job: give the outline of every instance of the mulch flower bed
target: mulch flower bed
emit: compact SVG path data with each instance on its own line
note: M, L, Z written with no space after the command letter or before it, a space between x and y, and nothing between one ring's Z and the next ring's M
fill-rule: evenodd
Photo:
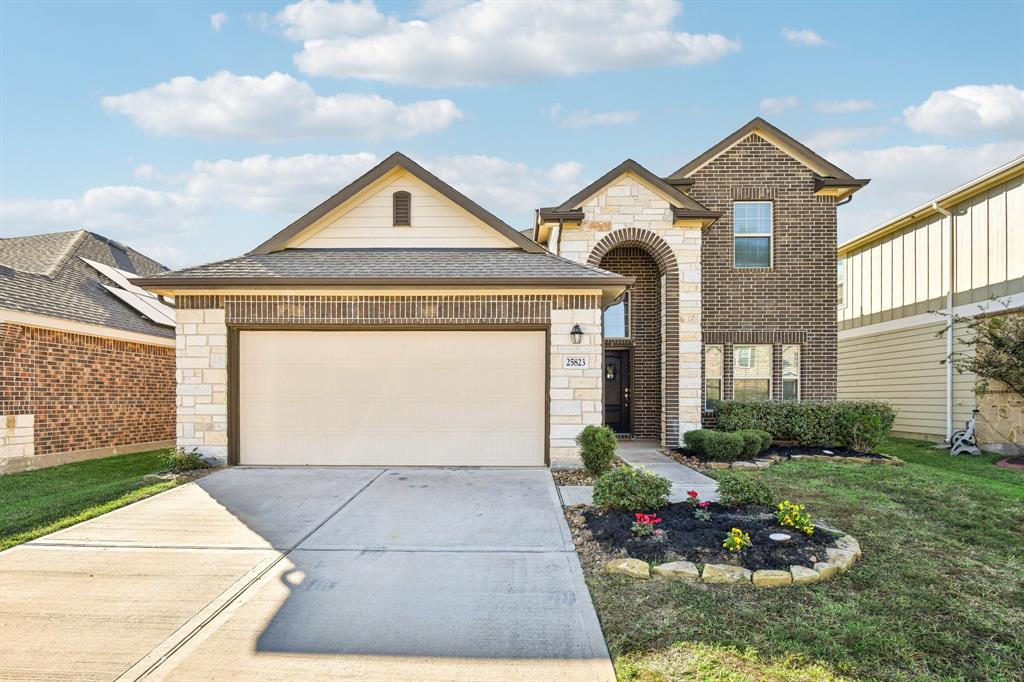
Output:
M899 465L904 463L897 458L879 453L866 453L839 447L826 448L817 446L784 445L774 444L756 457L755 461L761 463L763 467L757 467L754 462L740 460L734 463L713 461L701 458L689 452L676 449L667 449L660 452L680 463L691 467L714 468L728 468L734 464L738 464L737 468L764 468L777 461L794 460L829 461L856 463L861 464L870 463Z
M732 508L713 503L706 508L713 517L708 521L697 520L689 503L673 503L657 512L662 521L656 527L664 532L664 539L659 541L650 536L638 537L630 530L635 519L634 513L622 511L602 511L592 508L581 510L574 531L579 532L582 524L590 535L584 539L596 542L604 556L623 555L651 562L682 560L702 564L737 564L751 570L785 570L794 565L813 567L815 563L826 561L826 549L835 546L836 535L818 527L810 537L795 529L779 525L773 509L754 505ZM722 547L723 541L733 528L738 528L749 534L753 546L733 554ZM779 543L768 538L771 533L786 533L792 538L789 542Z
M552 470L551 473L557 486L592 486L594 483L594 477L585 469L572 469ZM610 466L614 468L625 464L620 458L614 458Z
M996 465L1004 468L1024 470L1024 456L1013 457L1005 458L996 462Z

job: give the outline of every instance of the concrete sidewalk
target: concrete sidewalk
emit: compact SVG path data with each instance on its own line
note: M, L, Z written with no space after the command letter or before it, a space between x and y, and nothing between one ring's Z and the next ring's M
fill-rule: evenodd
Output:
M230 680L285 679L434 680L614 680L614 672L551 477L546 469L334 468L248 468L234 467L0 554L0 679L137 680L141 679Z
M618 442L617 456L632 467L643 467L669 480L673 484L669 502L680 502L686 500L688 491L697 490L701 500L718 501L717 484L715 480L662 454L659 450L660 446L656 441L634 440L622 440ZM563 506L590 505L593 499L593 486L560 486L558 490Z

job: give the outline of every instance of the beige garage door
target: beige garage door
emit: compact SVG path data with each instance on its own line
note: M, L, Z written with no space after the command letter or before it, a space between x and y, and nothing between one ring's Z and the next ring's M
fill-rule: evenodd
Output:
M545 336L539 331L372 331L361 332L275 331L244 331L239 334L240 463L259 465L416 465L531 466L544 464L545 410Z

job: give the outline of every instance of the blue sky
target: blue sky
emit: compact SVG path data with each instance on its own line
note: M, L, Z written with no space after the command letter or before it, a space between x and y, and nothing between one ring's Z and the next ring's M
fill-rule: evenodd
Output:
M9 236L83 227L125 242L175 267L237 255L256 245L397 148L415 158L514 226L528 227L535 207L559 202L627 157L662 175L671 172L756 115L763 116L871 185L840 211L840 239L847 238L1024 152L1024 2L900 3L487 3L257 2L27 3L7 1L0 6L0 233Z

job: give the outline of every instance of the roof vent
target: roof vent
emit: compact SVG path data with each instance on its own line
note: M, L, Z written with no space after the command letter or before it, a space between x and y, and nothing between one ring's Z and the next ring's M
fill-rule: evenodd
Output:
M411 226L411 194L407 191L397 191L393 193L393 226Z

